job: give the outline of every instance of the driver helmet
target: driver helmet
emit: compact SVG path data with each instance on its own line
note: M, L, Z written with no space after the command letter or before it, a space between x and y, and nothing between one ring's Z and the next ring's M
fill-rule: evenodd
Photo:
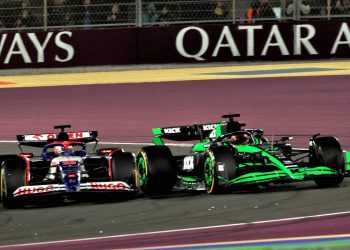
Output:
M61 155L63 152L62 146L55 146L54 149L54 154L57 156Z
M67 147L67 151L68 155L73 156L74 154L74 149L72 145L70 145Z
M251 140L251 138L248 134L244 133L238 133L240 134L235 134L230 137L230 141L234 144L240 145L245 144L249 144Z

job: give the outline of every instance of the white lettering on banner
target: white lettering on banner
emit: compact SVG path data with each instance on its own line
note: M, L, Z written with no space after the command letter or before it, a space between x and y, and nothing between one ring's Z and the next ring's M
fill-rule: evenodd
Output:
M47 46L48 43L53 33L54 32L49 32L46 36L45 40L43 44L40 44L37 37L35 33L28 33L28 36L35 47L37 51L37 62L40 63L44 63L45 61L45 57L44 59L45 54L44 51Z
M164 131L166 133L174 134L175 133L181 133L180 128L178 127L176 128L165 128Z
M252 26L238 26L238 30L247 30L247 56L254 56L255 54L255 48L254 43L255 45L255 39L254 34L255 30L259 30L264 28L263 27L262 25L254 25Z
M198 27L194 27L192 26L183 29L179 32L176 38L176 48L179 53L183 56L187 58L193 58L197 60L197 61L201 61L205 60L205 59L201 57L207 51L209 44L209 37L207 33L204 29ZM187 52L184 47L184 37L186 33L191 30L194 30L198 32L201 36L201 47L197 53L192 55L187 53Z
M224 26L221 33L220 37L212 55L214 57L216 57L218 54L220 48L225 47L229 47L233 56L240 56L240 53L235 42L231 33L228 26ZM226 39L227 43L223 43L224 38Z
M277 25L273 25L270 32L269 36L266 42L262 52L261 55L264 56L266 55L269 47L274 46L278 46L280 49L282 55L290 55L286 45L282 37L278 27ZM274 37L276 40L277 41L273 43L272 40Z
M316 33L316 28L315 30L314 26L305 24L306 25L298 25L294 26L295 30L294 49L294 55L300 55L302 54L301 49L301 44L303 44L308 53L312 55L317 55L318 53L312 45L309 40L313 38L314 37ZM301 31L302 29L306 29L308 33L309 34L305 37L301 37Z
M66 51L67 53L67 57L62 59L57 55L56 54L55 61L62 62L67 62L71 60L74 56L75 51L74 50L73 46L62 41L61 38L64 35L68 35L66 36L72 37L72 32L68 31L64 31L58 33L55 38L55 42L56 46Z
M29 55L27 50L25 46L20 33L16 33L12 42L11 46L5 59L4 64L9 64L10 60L12 55L21 55L23 59L26 64L32 62ZM17 46L18 50L14 50Z
M340 30L337 36L336 40L333 45L331 52L331 54L335 54L338 48L338 45L345 44L343 45L348 45L349 49L350 47L350 33L348 25L344 22L345 23L342 23ZM344 35L346 40L345 41L341 41L341 39L343 36Z
M27 40L29 40L34 47L36 51L37 55L36 60L34 60L35 63L45 63L45 51L53 36L54 32L48 32L45 37L44 41L41 43L37 37L36 33L15 33L12 38L6 34L2 34L0 40L0 57L3 53L5 58L3 62L5 64L9 64L15 55L21 56L25 64L29 64L33 62L34 56L29 54L26 44L28 44ZM69 44L62 41L62 37L65 36L72 37L72 31L63 31L56 34L54 40L56 47L65 51L67 55L61 58L56 53L55 57L55 61L62 62L66 62L70 61L74 57L75 51L73 46ZM5 47L9 47L8 51L4 50Z
M4 45L7 37L7 34L3 34L1 38L0 45L0 56L1 56Z
M206 30L202 28L190 26L180 30L176 38L176 48L179 54L187 58L192 58L198 61L207 60L203 57L208 51L210 43L210 38ZM257 53L255 50L255 40L256 32L264 32L264 25L238 25L237 28L238 32L242 31L247 33L246 48L246 56L250 57L258 55L263 56L267 56L269 51L272 47L278 47L278 48L282 56L289 56L291 54L281 33L279 26L275 24L270 27L272 28L268 32L268 37L264 44L262 51ZM304 47L309 55L317 55L319 54L313 45L311 41L317 34L315 26L308 24L298 24L293 27L294 34L293 49L293 55L301 55ZM235 37L230 28L230 26L223 26L219 37L212 52L211 57L217 57L221 49L229 48L233 57L241 56L239 47L235 40ZM195 52L191 54L185 49L184 38L188 32L199 32L201 45ZM338 44L346 44L350 46L350 32L346 23L344 23L338 36L337 41L334 45L332 50L335 54ZM343 34L346 36L346 41L341 41Z

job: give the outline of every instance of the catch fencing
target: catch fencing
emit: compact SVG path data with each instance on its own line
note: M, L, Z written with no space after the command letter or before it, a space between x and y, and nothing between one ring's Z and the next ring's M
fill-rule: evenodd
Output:
M24 29L39 30L70 28L113 27L120 26L124 27L163 26L178 24L224 23L252 23L264 21L276 21L322 19L330 20L350 17L350 1L342 0L219 0L176 0L103 0L0 0L0 30L20 30Z

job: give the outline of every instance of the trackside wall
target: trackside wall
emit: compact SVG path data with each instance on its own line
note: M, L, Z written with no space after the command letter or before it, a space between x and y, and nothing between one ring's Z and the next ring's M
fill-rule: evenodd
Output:
M337 20L321 21L290 22L243 24L208 24L188 26L155 26L136 28L85 29L77 30L62 30L34 32L27 31L8 33L0 33L0 69L23 68L38 68L84 66L139 64L213 62L220 62L254 60L282 60L305 59L340 58L350 58L350 20Z

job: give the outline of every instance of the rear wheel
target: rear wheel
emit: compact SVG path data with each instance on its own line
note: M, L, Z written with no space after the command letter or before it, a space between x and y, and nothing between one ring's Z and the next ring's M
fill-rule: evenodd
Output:
M338 185L342 182L344 178L343 174L345 166L342 149L337 139L333 137L316 137L313 141L310 147L310 166L326 166L338 172L338 175L327 176L317 177L314 179L317 185L321 187L329 187Z
M131 153L124 152L120 152L118 153L112 157L111 162L112 173L110 173L111 177L112 177L112 181L122 181L126 183L136 192L139 190L139 183L137 169L135 163L135 159L133 154Z
M209 148L205 154L204 167L204 178L206 189L208 194L214 194L223 193L228 191L230 186L227 181L232 180L236 175L236 161L234 156L234 152L230 148L222 146L217 147L213 147Z
M1 180L2 192L3 206L6 208L19 208L24 206L23 201L18 198L14 197L13 194L19 187L26 185L26 169L24 160L20 159L16 159L14 160L7 160L3 163L1 171Z
M169 148L165 146L150 146L142 148L138 154L137 159L137 166L139 170L141 187L142 191L147 194L166 193L171 191L175 183L177 175L176 170L176 164L171 152Z

